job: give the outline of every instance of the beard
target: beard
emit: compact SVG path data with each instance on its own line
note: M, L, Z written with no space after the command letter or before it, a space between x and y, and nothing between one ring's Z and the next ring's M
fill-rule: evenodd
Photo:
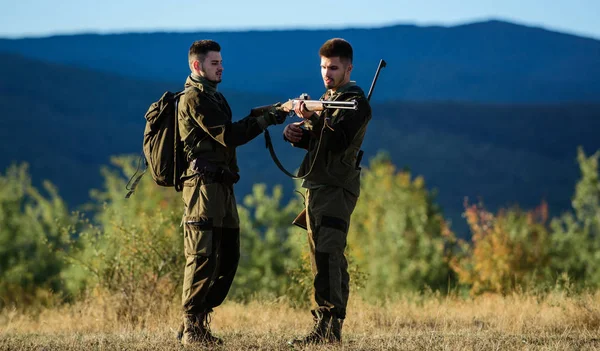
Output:
M203 64L201 64L201 67L204 72L205 72L204 77L206 79L211 82L216 84L221 82L222 80L222 69L221 71L217 71L213 74L212 75L209 71L211 70L205 70L205 68Z
M208 80L214 83L220 83L222 80L222 75L216 74L216 73L209 78L207 77Z

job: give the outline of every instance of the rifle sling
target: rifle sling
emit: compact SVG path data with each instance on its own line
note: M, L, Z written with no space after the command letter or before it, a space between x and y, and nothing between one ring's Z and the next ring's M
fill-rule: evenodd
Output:
M315 165L320 149L323 138L325 128L331 128L326 121L325 121L321 130L316 152L313 160L308 172L302 176L294 175L290 172L286 170L277 157L273 147L269 131L266 128L264 131L266 146L269 150L271 156L273 160L279 169L285 174L289 177L293 179L304 179L310 175Z

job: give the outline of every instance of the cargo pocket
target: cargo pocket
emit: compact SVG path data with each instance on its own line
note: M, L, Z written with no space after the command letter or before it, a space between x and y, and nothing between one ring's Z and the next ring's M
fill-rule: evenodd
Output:
M321 223L317 231L316 238L316 250L325 253L343 253L346 245L346 241L348 226L347 222L340 218L329 216L322 216Z
M197 186L199 176L195 175L190 178L184 181L183 185L182 196L183 201L186 208L189 208L193 206L198 202L199 196L199 190Z
M210 256L212 252L213 222L212 218L208 218L187 216L185 219L184 247L186 256L194 256L198 255L203 256Z
M199 179L199 175L198 174L194 174L190 176L183 182L184 187L193 187L197 184Z

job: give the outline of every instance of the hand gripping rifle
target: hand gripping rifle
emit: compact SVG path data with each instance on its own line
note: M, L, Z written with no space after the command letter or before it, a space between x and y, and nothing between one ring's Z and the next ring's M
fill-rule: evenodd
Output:
M297 99L291 99L284 103L278 107L286 112L293 114L294 109L301 101L305 104L307 111L322 111L326 109L350 109L357 110L358 106L357 101L333 101L311 100L306 100L301 97ZM263 114L267 110L273 107L273 105L265 105L267 106L262 106L251 109L251 116L259 116ZM306 94L302 94L303 96Z
M315 100L307 100L308 94L302 94L298 99L291 99L277 107L287 112L289 117L294 115L294 109L300 102L304 102L305 106L308 111L322 111L326 109L345 109L358 110L358 102L354 100L352 101L337 101ZM282 172L293 179L304 179L310 174L316 161L316 156L307 173L301 176L292 174L282 165L275 153L272 143L269 131L265 128L264 133L266 145L274 162ZM260 116L267 110L272 108L277 105L270 105L262 106L251 109L251 116ZM316 153L318 154L320 146L320 142ZM323 133L324 127L321 131L321 137Z

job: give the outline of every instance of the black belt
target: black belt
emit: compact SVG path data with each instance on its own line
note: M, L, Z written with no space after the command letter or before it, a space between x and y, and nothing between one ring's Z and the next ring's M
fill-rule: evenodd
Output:
M190 169L200 177L205 184L212 183L221 183L226 185L231 186L239 181L240 177L237 172L232 172L225 168L219 167L203 159L197 158L190 161Z

